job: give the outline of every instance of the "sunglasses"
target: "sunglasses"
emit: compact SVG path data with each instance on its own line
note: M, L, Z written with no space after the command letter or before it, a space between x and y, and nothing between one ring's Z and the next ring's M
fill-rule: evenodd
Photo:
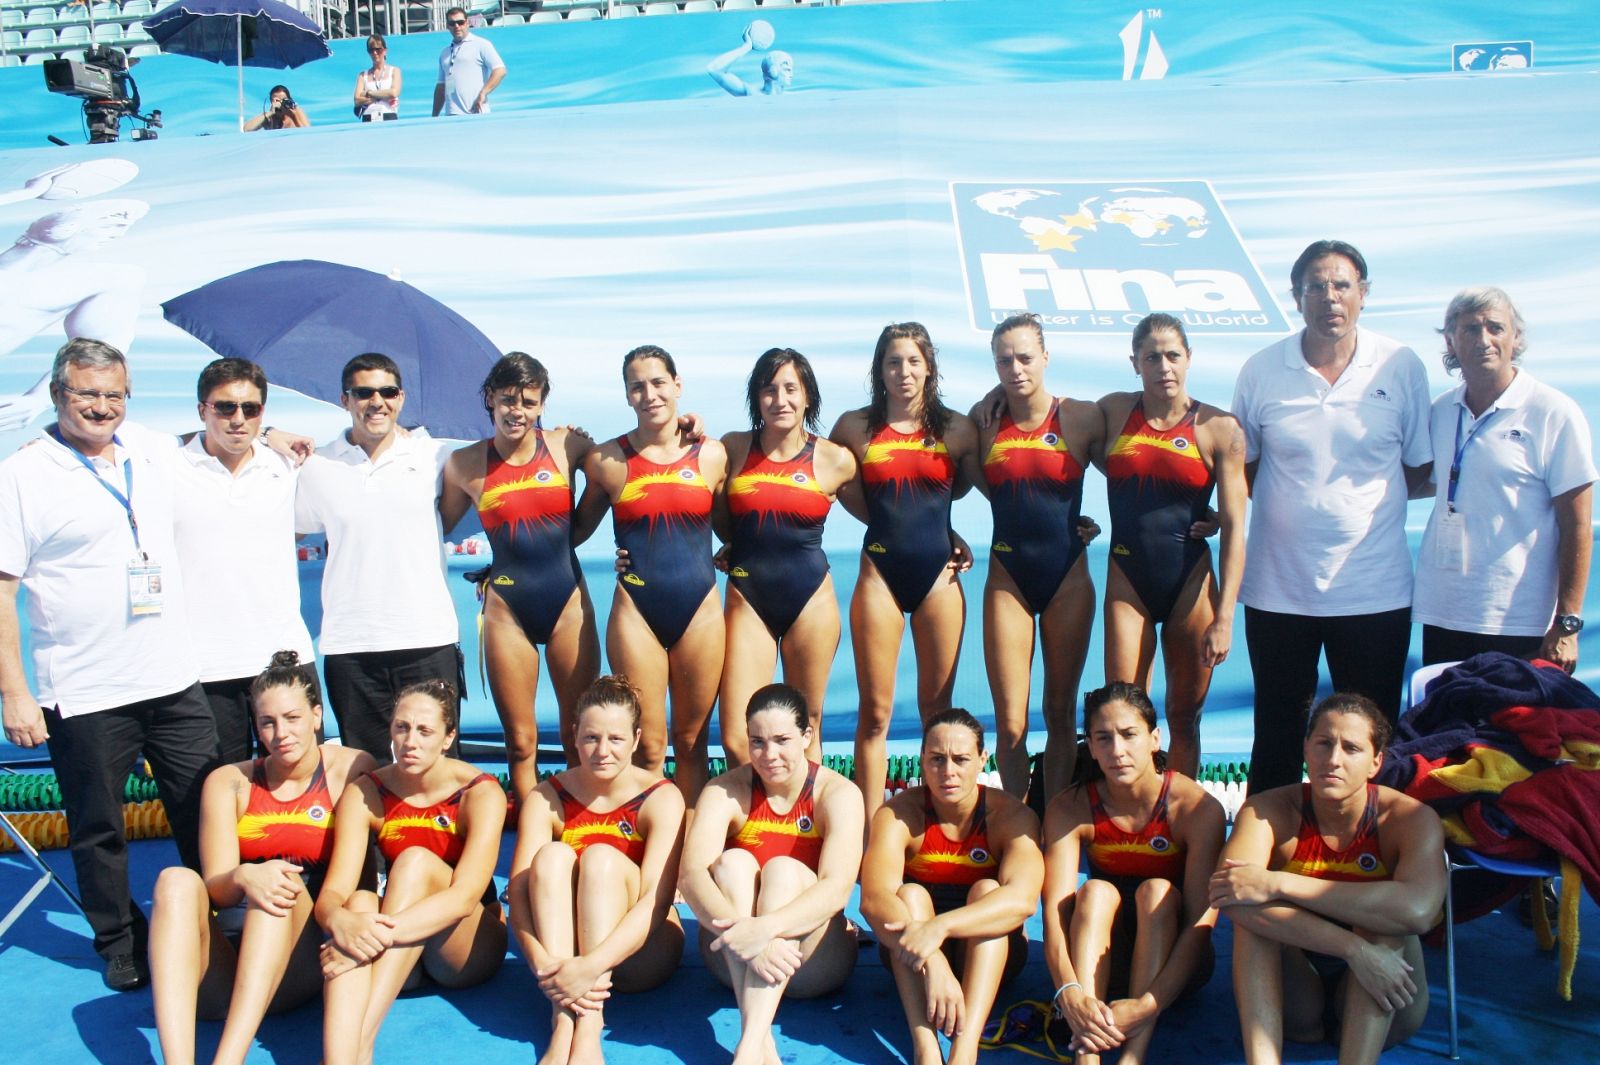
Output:
M386 52L386 48L376 47L369 47L366 51L370 54L380 54Z
M379 387L363 386L352 387L345 390L345 394L359 401L370 400L375 394L387 400L393 400L401 394L401 388L396 385L388 385Z
M467 24L467 19L448 19L448 24L452 26L463 26Z
M207 401L204 405L211 408L214 413L223 418L230 418L235 414L241 412L247 420L252 420L260 416L264 408L264 404L251 401L240 402L230 401L221 401L213 402Z

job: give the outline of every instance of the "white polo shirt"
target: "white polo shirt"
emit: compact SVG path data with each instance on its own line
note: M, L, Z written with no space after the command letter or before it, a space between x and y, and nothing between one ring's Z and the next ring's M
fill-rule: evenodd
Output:
M201 433L179 451L175 534L184 576L187 606L202 682L254 677L268 666L275 651L295 650L306 664L314 660L311 637L300 611L300 590L294 539L297 472L290 462L258 443L235 476L205 450Z
M1301 331L1251 356L1238 376L1232 409L1245 430L1248 462L1259 462L1253 484L1248 553L1239 600L1259 610L1319 617L1359 615L1404 608L1411 604L1412 571L1404 524L1408 497L1403 466L1423 466L1433 459L1427 429L1429 402L1425 366L1411 349L1378 334L1358 328L1356 350L1349 365L1332 386L1303 359Z
M91 713L177 693L196 682L198 671L185 612L185 595L173 533L173 439L126 422L118 428L113 460L95 460L98 475L46 430L37 442L0 461L0 571L19 577L26 592L35 694L42 708L57 707L64 718ZM140 550L162 568L163 606L161 613L133 618L130 607L129 566L136 553L126 508L104 487L106 482L125 492L125 469L132 472L131 504L138 523Z
M420 429L399 436L373 461L343 434L317 451L300 470L295 526L302 533L326 532L329 552L322 583L323 620L319 646L324 655L434 647L456 643L458 628L453 602L446 586L447 565L437 504L444 464L457 444L432 438Z
M1541 636L1549 630L1557 602L1559 535L1551 499L1597 480L1589 426L1573 399L1537 381L1521 368L1506 391L1478 419L1466 408L1464 383L1434 400L1430 420L1437 493L1419 554L1414 606L1415 621L1464 632L1516 636ZM1464 547L1459 562L1441 551L1441 517L1447 512L1448 472L1456 447L1457 412L1465 445L1456 499Z

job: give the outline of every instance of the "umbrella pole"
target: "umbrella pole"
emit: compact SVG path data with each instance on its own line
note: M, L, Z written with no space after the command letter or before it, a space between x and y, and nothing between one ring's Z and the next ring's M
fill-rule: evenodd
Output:
M242 45L242 16L236 16L236 46L239 129L243 133L244 125L244 97L243 74Z

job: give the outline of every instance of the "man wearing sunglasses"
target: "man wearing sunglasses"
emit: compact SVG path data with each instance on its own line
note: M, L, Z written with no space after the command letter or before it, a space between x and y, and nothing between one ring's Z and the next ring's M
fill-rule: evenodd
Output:
M128 991L147 983L144 918L130 898L122 798L124 781L137 755L149 759L184 863L198 871L198 802L203 771L214 763L217 742L213 719L199 683L174 532L174 440L125 422L131 384L122 352L100 341L74 338L56 353L49 386L57 418L37 440L0 462L0 694L6 738L25 749L46 743L62 792L79 892L111 990ZM27 589L33 686L22 669L17 591Z
M326 533L329 551L322 584L323 617L320 636L327 696L345 745L368 751L382 765L392 761L389 732L395 692L410 683L439 678L459 687L461 675L456 614L447 586L443 536L437 505L444 465L456 445L431 438L422 430L401 431L399 420L405 400L399 367L385 355L368 352L347 362L342 374L343 404L351 418L351 428L317 451L301 469L295 519L300 533Z
M433 115L481 114L489 112L488 97L505 77L506 67L491 43L470 33L465 9L453 6L446 14L446 22L453 41L441 52L433 103Z
M254 745L249 687L277 650L295 650L315 686L313 644L300 610L300 584L294 548L296 465L259 442L268 387L263 368L245 359L227 358L212 361L200 373L197 385L198 411L204 427L180 451L175 535L184 576L187 610L200 667L200 679L216 722L222 761L237 762L252 757Z

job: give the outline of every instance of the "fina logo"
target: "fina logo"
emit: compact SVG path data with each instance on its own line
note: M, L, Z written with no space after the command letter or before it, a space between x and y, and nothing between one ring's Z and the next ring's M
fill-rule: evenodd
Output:
M986 333L1008 316L1024 312L1039 313L1046 332L1122 336L1146 314L1159 311L1177 315L1190 333L1205 335L1284 335L1291 328L1208 181L1189 179L1147 183L1069 182L1028 184L951 182L951 194L973 328Z
M1142 39L1148 42L1144 50L1144 63L1138 74L1138 80L1160 80L1168 73L1169 65L1152 27L1146 36L1145 29L1147 21L1159 20L1161 12L1158 8L1138 11L1119 33L1123 51L1123 69L1122 80L1134 80Z
M1482 42L1453 45L1452 53L1452 69L1456 71L1490 71L1525 70L1533 66L1533 41L1511 41L1507 42Z

